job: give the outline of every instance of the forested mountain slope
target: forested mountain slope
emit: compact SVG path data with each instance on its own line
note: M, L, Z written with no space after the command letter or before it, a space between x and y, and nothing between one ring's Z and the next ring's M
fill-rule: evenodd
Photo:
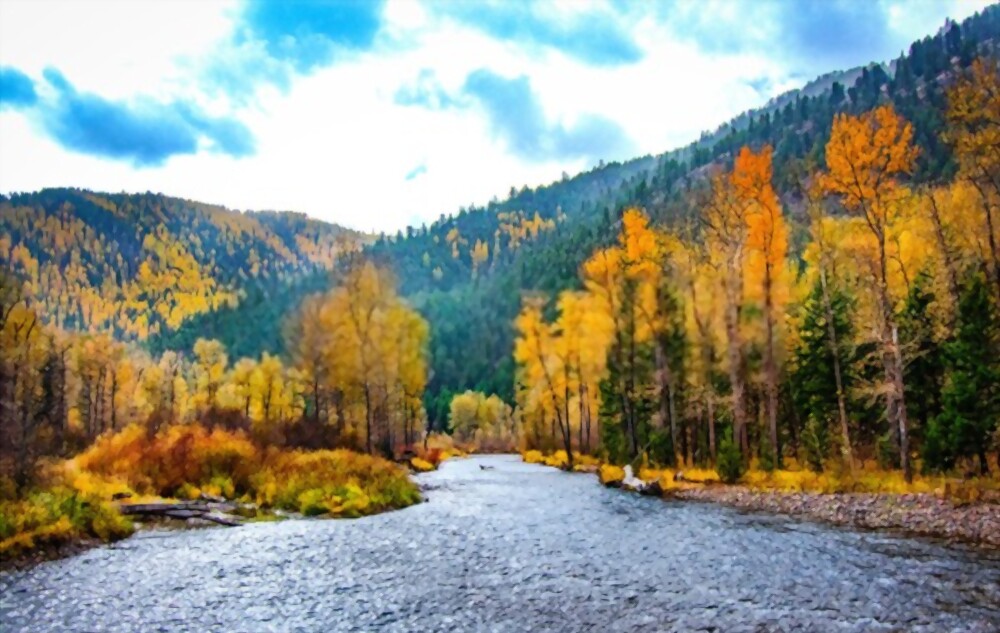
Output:
M26 295L51 324L75 330L110 332L120 339L142 341L173 332L194 316L238 305L249 289L296 284L332 267L339 253L358 244L360 234L295 213L238 213L221 207L154 194L104 194L74 189L47 189L39 192L0 198L0 265L26 283Z
M577 286L579 265L598 247L613 242L622 210L631 206L641 207L657 222L687 222L706 175L714 168L729 165L740 146L772 145L776 187L791 213L793 243L802 232L801 184L821 165L833 118L839 112L860 113L887 102L914 124L920 155L912 179L918 183L948 179L956 171L949 147L941 141L946 103L945 90L957 74L967 68L977 56L996 56L1000 36L1000 7L993 6L960 24L949 23L938 33L914 43L899 59L824 77L801 89L775 99L761 110L742 115L689 146L655 157L604 166L552 185L513 192L508 200L465 210L430 227L379 240L368 249L394 267L406 293L412 296L431 324L432 375L427 394L428 414L439 424L443 424L452 393L470 388L511 398L513 389L512 324L524 292L543 291L550 299L560 290ZM512 248L506 242L503 220L514 209L537 212L539 219L555 224L531 243Z

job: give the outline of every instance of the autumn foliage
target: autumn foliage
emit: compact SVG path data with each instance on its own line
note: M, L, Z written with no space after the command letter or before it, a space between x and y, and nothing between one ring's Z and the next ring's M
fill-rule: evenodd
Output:
M865 113L836 115L826 147L825 165L801 184L806 199L790 201L808 218L808 226L797 225L806 242L798 249L793 243L794 220L773 186L772 147L742 148L728 165L716 166L688 197L696 223L655 226L639 208L621 213L617 243L594 252L580 268L581 291L567 291L555 298L529 294L515 323L518 407L529 460L543 462L560 449L572 465L573 454L597 452L612 463L692 468L712 464L733 481L744 475L759 483L768 480L759 473L826 472L836 490L875 490L879 472L898 466L907 491L920 488L917 470L974 469L987 474L1000 443L999 359L997 249L995 151L988 149L997 90L993 62L978 62L950 90L946 140L954 145L959 172L955 182L915 189L907 181L920 154L912 125L887 104Z
M117 434L101 438L94 446L64 465L66 477L82 488L98 482L108 490L110 486L141 495L184 498L206 493L233 499L244 499L266 508L278 508L310 514L329 514L335 516L358 516L406 506L419 501L419 493L402 468L383 459L346 450L301 451L257 446L242 431L209 430L199 425L172 426L152 436L139 426L130 427Z

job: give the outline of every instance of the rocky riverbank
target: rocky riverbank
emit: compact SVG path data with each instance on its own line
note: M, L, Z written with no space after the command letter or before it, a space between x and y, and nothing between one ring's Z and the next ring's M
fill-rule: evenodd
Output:
M754 491L742 486L711 485L666 491L670 497L684 500L719 503L745 510L771 512L807 518L837 525L861 528L900 531L912 534L942 538L1000 548L1000 505L989 503L977 503L960 505L932 494L904 494L898 495L862 493L832 494Z
M948 483L934 492L855 492L758 489L752 485L724 485L708 471L697 471L702 477L690 477L687 471L641 470L637 477L629 465L622 468L605 464L600 467L597 474L602 485L644 495L679 500L716 503L744 510L784 514L836 525L866 529L886 530L963 542L1000 549L1000 497L994 488Z

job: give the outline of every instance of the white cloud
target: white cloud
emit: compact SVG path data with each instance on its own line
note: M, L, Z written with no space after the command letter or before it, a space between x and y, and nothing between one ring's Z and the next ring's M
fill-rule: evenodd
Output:
M735 115L809 78L792 78L778 55L709 53L692 41L679 41L663 23L641 14L625 17L645 56L637 63L603 67L588 66L556 50L498 41L408 0L390 0L376 48L294 80L288 92L263 84L250 102L232 104L202 92L198 79L208 57L228 45L237 6L234 2L23 2L8 0L0 4L0 65L17 67L38 81L45 66L57 67L77 88L119 100L146 94L162 100L189 99L217 114L228 113L249 126L256 138L257 154L241 159L208 153L170 158L162 167L137 169L125 163L71 153L49 140L27 112L0 112L0 191L11 192L51 186L77 186L110 191L155 191L240 208L297 210L360 229L394 231L410 223L429 222L462 206L504 196L511 186L544 184L591 166L582 162L532 162L516 158L491 132L487 119L475 108L428 109L395 104L395 92L429 68L446 92L458 94L469 73L482 67L507 77L527 76L550 121L570 125L584 115L600 115L621 124L641 154L661 152L691 141ZM897 10L892 17L893 29L927 28ZM764 78L771 92L761 95L747 83ZM424 172L408 181L406 176L422 165ZM963 3L959 14L968 14L975 5ZM552 10L573 11L573 2Z

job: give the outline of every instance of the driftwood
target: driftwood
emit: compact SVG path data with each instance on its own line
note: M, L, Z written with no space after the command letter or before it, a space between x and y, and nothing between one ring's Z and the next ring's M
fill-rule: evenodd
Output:
M214 501L197 500L193 501L169 503L165 502L151 503L119 504L119 511L126 515L136 515L146 517L163 517L181 520L196 519L201 519L227 526L238 526L242 524L240 518L227 514L237 508L234 504Z
M674 475L673 479L677 482L693 483L698 484L709 485L718 483L718 480L708 479L700 479L688 476L682 471L677 471Z

